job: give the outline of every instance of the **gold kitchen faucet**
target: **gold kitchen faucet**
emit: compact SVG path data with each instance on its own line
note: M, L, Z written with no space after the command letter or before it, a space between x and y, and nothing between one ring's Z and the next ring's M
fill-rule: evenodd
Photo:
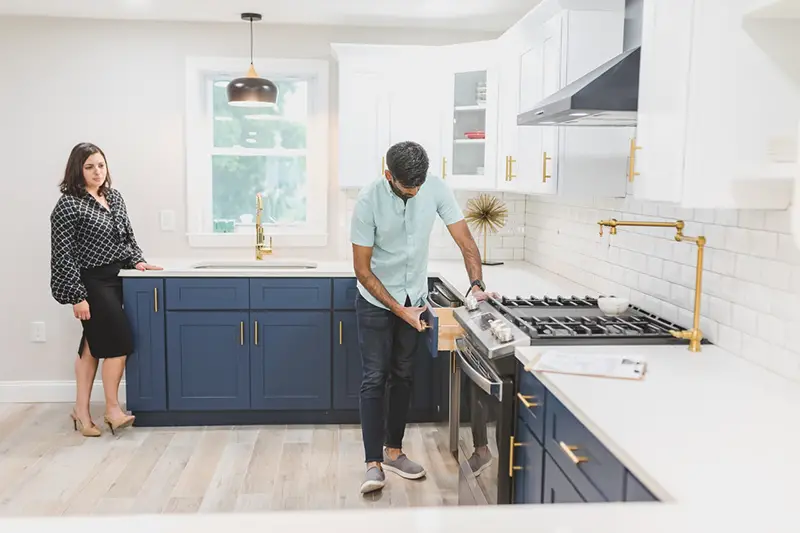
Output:
M678 331L669 331L674 337L682 339L689 340L689 351L694 352L700 352L703 336L700 327L700 316L702 285L702 277L704 250L706 240L705 236L691 237L683 234L685 223L681 219L674 222L622 221L611 219L599 221L600 231L600 236L603 237L603 227L610 227L610 235L616 235L618 227L626 226L639 227L664 227L676 229L675 240L679 242L691 242L697 244L696 280L693 319L693 326L690 330Z

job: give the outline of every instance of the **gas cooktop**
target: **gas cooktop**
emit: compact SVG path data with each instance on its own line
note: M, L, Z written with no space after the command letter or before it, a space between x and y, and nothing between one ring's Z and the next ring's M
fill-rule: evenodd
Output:
M463 307L456 310L454 314L469 339L490 359L513 354L516 346L533 345L590 345L679 344L686 341L675 338L670 332L685 329L633 305L620 316L607 316L599 308L596 297L507 297L481 302L477 309L470 311Z

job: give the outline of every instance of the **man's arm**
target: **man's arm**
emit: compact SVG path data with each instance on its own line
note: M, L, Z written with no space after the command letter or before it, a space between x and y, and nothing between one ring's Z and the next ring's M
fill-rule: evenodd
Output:
M465 220L463 219L447 226L449 232L461 251L470 282L477 280L482 280L482 269L480 253L472 235Z
M374 248L353 244L353 257L355 274L359 282L377 299L396 315L400 315L400 312L403 308L390 294L378 278L374 274L371 270L371 259Z

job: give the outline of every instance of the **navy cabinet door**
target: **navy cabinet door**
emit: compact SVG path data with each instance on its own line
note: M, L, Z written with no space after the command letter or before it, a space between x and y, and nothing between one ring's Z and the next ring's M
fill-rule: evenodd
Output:
M331 409L331 313L327 311L266 311L250 313L253 338L250 348L251 360L251 405L253 409L276 410L314 410Z
M249 328L249 316L247 312L229 311L203 312L199 311L170 311L167 315L167 352L170 410L233 410L246 409L250 407Z
M128 356L126 363L126 408L132 411L164 411L167 407L166 367L165 338L165 320L163 300L163 279L143 279L124 278L123 283L123 292L124 308L132 329L134 341L134 352Z
M634 476L630 472L626 472L626 477L625 502L655 502L659 500Z
M352 311L334 312L333 359L333 407L337 410L359 410L359 395L362 378L362 371L360 351L357 332L356 313Z
M543 499L543 503L585 503L585 501L575 487L570 482L566 475L560 469L548 453L545 453L544 484Z
M544 470L544 456L543 447L525 423L522 418L518 418L516 424L516 436L515 440L517 445L514 450L514 465L521 468L514 472L514 503L526 504L535 503L542 503L542 497Z

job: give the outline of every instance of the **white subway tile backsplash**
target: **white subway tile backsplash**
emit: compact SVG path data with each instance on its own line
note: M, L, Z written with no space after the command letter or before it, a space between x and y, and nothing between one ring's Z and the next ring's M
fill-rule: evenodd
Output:
M790 223L788 211L685 209L670 204L632 199L597 199L593 202L564 200L556 197L545 200L530 195L526 204L525 259L602 292L620 294L627 289L632 303L685 327L691 327L694 300L697 248L693 244L675 242L671 231L664 228L620 228L617 236L604 235L602 244L594 243L597 233L596 220L608 217L632 220L682 219L686 222L685 235L703 234L707 239L703 278L701 327L705 337L723 348L791 379L800 380L800 253L789 233Z

